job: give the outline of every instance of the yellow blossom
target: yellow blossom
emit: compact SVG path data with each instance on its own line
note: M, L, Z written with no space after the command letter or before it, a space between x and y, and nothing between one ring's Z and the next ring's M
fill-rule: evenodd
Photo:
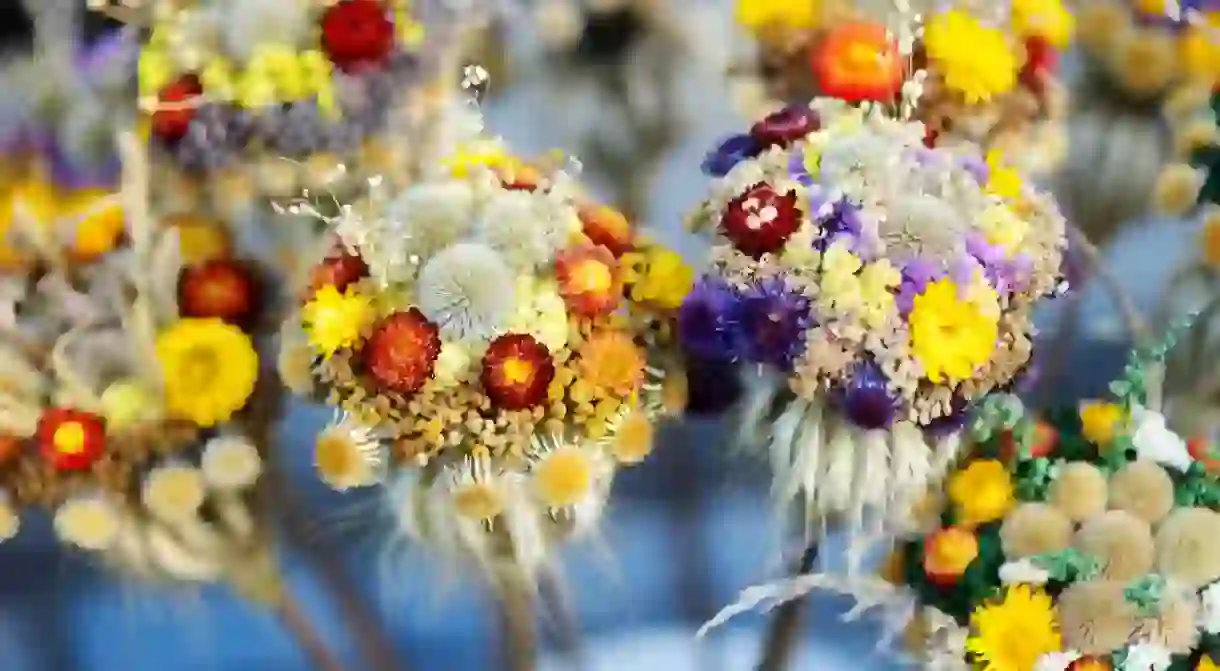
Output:
M301 319L311 345L325 357L329 357L339 350L356 344L365 330L376 317L376 311L371 298L357 293L350 287L342 294L332 285L325 285L318 290L310 301L302 308Z
M1017 252L1021 244L1029 234L1031 227L1026 220L1018 216L1006 205L998 203L985 209L979 220L979 226L987 242L992 245L1000 247L1010 256Z
M1016 58L1005 34L1000 30L984 26L978 19L963 11L954 9L944 12L934 17L924 29L924 44L930 64L943 78L946 86L961 95L968 105L991 101L994 96L1008 92L1015 86L1018 67Z
M1020 200L1023 187L1023 181L1018 171L1012 168L1005 159L1001 150L993 149L986 156L986 162L989 169L989 176L986 188L987 193L994 195L1009 201Z
M998 337L997 315L988 315L985 306L961 297L958 286L950 280L944 279L930 284L913 301L913 307L909 316L912 352L924 369L925 377L933 382L939 383L945 380L954 383L969 379L977 369L988 362L995 350Z
M894 306L894 297L890 289L901 284L901 274L886 258L864 266L859 278L860 298L862 311L861 318L868 328L881 328L886 322Z
M1105 447L1112 441L1125 419L1125 413L1121 406L1111 402L1089 401L1081 404L1079 411L1082 436L1099 447Z
M658 246L650 246L643 252L628 253L623 257L621 266L627 271L623 280L629 288L632 301L649 304L663 310L671 310L679 308L694 284L694 270L683 261L682 257L674 251Z
M992 459L982 459L973 461L950 477L947 487L947 494L955 509L958 523L963 526L971 527L1001 519L1015 505L1014 488L1011 476L1002 461Z
M161 90L172 82L176 74L173 60L165 50L146 46L141 50L138 61L137 70L139 95L143 97L157 96Z
M822 9L820 0L804 0L795 2L791 0L737 0L735 4L735 19L739 25L757 35L779 27L795 31L806 31L815 29L821 24Z
M1075 20L1072 14L1063 4L1061 0L1013 0L1011 7L1011 22L1014 32L1024 37L1041 37L1058 50L1067 47L1075 28Z
M259 369L258 355L249 336L236 327L217 319L180 319L157 336L156 356L162 370L165 389L165 405L170 414L203 427L211 427L226 421L245 405L254 388Z
M237 95L237 76L231 63L226 59L218 57L209 60L200 73L200 83L203 89L207 92L209 99L225 102L235 99Z

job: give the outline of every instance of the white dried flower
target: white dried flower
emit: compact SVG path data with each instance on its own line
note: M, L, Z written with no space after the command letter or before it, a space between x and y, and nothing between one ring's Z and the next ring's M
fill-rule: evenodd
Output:
M1082 654L1077 651L1071 650L1069 651L1063 651L1046 653L1039 657L1035 664L1033 671L1067 671L1073 663L1081 658Z
M1211 634L1220 633L1220 583L1212 583L1203 590L1200 597L1201 605L1199 628Z
M142 501L151 513L158 518L169 521L177 521L189 518L197 514L206 497L206 489L203 476L199 469L184 465L174 464L155 468L146 476L142 490Z
M53 527L57 536L64 542L89 551L103 551L112 547L118 538L123 523L119 508L104 497L93 495L77 496L65 502L56 510L53 521Z
M514 270L527 272L538 266L550 263L558 251L568 244L570 236L580 228L578 215L570 203L558 198L535 192L512 190L501 190L493 194L485 206L474 232L476 239L499 251Z
M414 255L425 261L433 254L455 242L472 228L476 214L477 193L472 182L460 180L447 180L413 185L404 190L387 208L385 219L374 236L400 257Z
M340 491L373 485L380 481L386 457L385 448L370 429L347 417L343 417L327 426L317 437L314 462L320 478L333 489Z
M201 459L201 464L204 480L209 486L219 490L241 490L253 486L262 473L263 463L256 447L250 440L243 436L220 436L209 440L205 446Z
M1050 580L1049 572L1033 563L1030 559L1024 558L1019 560L1006 562L999 568L999 578L1004 585L1021 583L1035 585L1044 585Z
M515 290L515 275L501 254L485 244L463 242L449 247L437 254L421 271L416 289L416 303L422 313L438 326L442 339L474 343L488 341L506 324L516 303Z
M1146 642L1139 642L1128 647L1126 656L1120 671L1167 671L1172 663L1172 657L1170 652L1161 646Z

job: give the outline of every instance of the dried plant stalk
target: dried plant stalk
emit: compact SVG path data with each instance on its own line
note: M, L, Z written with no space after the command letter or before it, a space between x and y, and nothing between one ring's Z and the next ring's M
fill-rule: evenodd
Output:
M497 582L502 641L503 667L506 671L534 671L538 665L539 650L536 611L537 596L534 584L514 568L509 567L502 571Z
M799 640L805 601L803 597L786 602L779 607L766 631L762 655L759 663L756 667L757 671L781 671L790 667ZM819 542L815 539L806 546L792 574L796 577L812 572L818 559L820 549Z

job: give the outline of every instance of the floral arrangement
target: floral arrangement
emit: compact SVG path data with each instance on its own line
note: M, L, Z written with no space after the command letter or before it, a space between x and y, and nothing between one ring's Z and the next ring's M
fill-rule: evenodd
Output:
M737 21L755 38L761 55L760 72L772 99L802 103L816 96L839 98L851 102L871 101L899 105L904 85L922 89L914 115L926 124L928 144L965 141L1003 150L1027 163L1026 169L1046 169L1059 159L1065 146L1059 122L1064 115L1065 92L1055 76L1059 51L1066 47L1075 26L1072 16L1058 0L1023 0L1011 3L1011 11L1002 25L990 25L979 12L914 3L901 18L904 26L893 31L888 17L880 18L848 3L782 2L775 0L737 0Z
M1157 410L1150 370L1162 360L1173 340L1135 356L1122 379L1112 385L1116 399L1052 412L1040 418L1024 411L1016 399L996 397L974 424L974 450L920 509L919 535L899 547L889 564L887 579L906 586L917 598L919 614L907 631L916 652L938 668L1058 671L1073 669L1184 671L1215 668L1220 655L1220 623L1216 619L1220 555L1213 546L1220 531L1220 482L1209 440L1184 437L1167 427L1166 417ZM927 639L931 622L939 632Z
M257 306L254 278L246 266L224 255L186 264L175 229L133 233L133 247L107 256L88 279L50 274L8 295L8 318L0 338L4 350L3 393L0 397L0 518L6 540L16 534L24 510L37 506L53 512L54 530L61 541L135 575L179 581L229 580L258 594L272 587L264 574L271 557L249 499L263 470L260 449L242 428L241 418L259 379L259 358L250 335L240 326L253 317Z
M988 394L1012 384L1030 360L1031 313L1040 298L1056 291L1065 242L1065 223L1049 195L1025 183L1011 168L987 164L978 156L923 145L924 125L891 118L879 107L823 98L770 115L707 159L719 176L690 224L697 230L715 230L711 270L698 282L678 313L679 336L686 351L703 359L739 361L751 375L739 422L744 443L766 445L772 457L776 491L784 500L799 497L821 515L845 515L851 532L885 530L906 499L921 493L956 457L964 414Z
M1174 89L1184 86L1199 85L1209 90L1220 80L1220 44L1214 31L1220 14L1213 3L1206 0L1185 0L1170 2L1141 2L1134 0L1108 0L1082 6L1080 10L1080 40L1095 67L1125 96L1143 102L1161 98Z
M530 577L555 542L595 525L617 468L642 461L652 451L655 420L683 406L686 382L671 348L672 316L693 282L693 273L676 254L644 239L617 211L596 204L581 193L570 170L545 162L529 165L508 155L498 141L484 138L465 141L437 176L388 193L372 192L368 203L344 207L340 217L330 218L338 243L316 267L300 310L284 324L280 374L290 387L337 407L339 418L318 435L315 460L320 477L336 490L384 486L399 524L434 547L472 558L486 568L515 567Z
M405 150L388 133L392 127L397 135L417 113L422 97L410 94L427 81L423 25L413 17L409 0L241 0L212 0L183 4L156 1L149 4L148 37L141 48L138 71L141 108L149 112L152 143L182 174L208 177L215 201L248 200L256 196L288 197L298 195L302 188L333 189L374 174L401 160Z

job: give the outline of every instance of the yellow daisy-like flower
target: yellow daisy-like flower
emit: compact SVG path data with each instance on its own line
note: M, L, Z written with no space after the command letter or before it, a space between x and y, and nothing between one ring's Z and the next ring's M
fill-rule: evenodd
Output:
M979 220L979 226L987 242L992 245L1000 247L1010 256L1018 251L1020 246L1031 230L1031 225L1003 204L996 204L986 209L982 214Z
M1020 199L1023 186L1023 181L1018 171L1011 167L1000 150L992 149L986 154L986 163L989 170L988 181L985 187L985 192L1009 201L1016 201Z
M1086 402L1081 404L1079 412L1082 434L1086 439L1100 447L1108 445L1114 438L1125 418L1125 411L1118 404L1107 402Z
M949 479L946 492L957 513L958 523L965 527L972 527L1001 519L1015 504L1014 487L1011 475L1001 461L993 459L981 459L973 461L963 469L956 472Z
M967 638L966 648L980 662L982 671L1033 671L1041 655L1062 651L1062 640L1057 627L1053 601L1044 590L1024 584L1015 584L1006 588L1000 601L979 606L971 614L971 635Z
M644 251L625 254L622 260L622 266L625 270L624 283L630 290L630 296L633 301L649 304L663 310L673 310L679 307L693 286L694 280L694 270L683 261L682 257L674 251L658 246L651 246Z
M970 378L976 370L990 360L995 350L998 337L998 323L994 315L989 316L982 305L960 298L958 286L951 279L943 279L928 285L922 293L915 297L909 317L911 347L915 357L923 367L925 377L933 382L957 383Z
M590 453L578 447L572 446L563 446L545 455L533 466L532 483L535 493L544 505L554 509L570 507L578 504L592 491L596 478L596 465Z
M1041 37L1057 49L1063 49L1067 47L1075 28L1075 19L1070 11L1064 7L1061 0L1013 0L1011 8L1011 22L1014 32L1024 37Z
M159 335L156 344L156 354L164 377L166 409L172 415L192 422L207 429L227 420L243 407L254 390L259 370L258 356L250 337L238 328L219 319L181 319Z
M822 22L823 9L819 0L737 0L735 4L735 21L747 30L756 35L778 27L795 31L805 31L817 29Z
M987 102L993 97L1011 91L1017 82L1018 62L1003 31L982 25L979 20L960 10L951 10L935 16L924 30L924 44L929 61L942 76L947 87L961 94L968 104Z
M1220 12L1206 12L1202 24L1189 26L1179 41L1179 54L1185 70L1190 80L1211 84L1220 80L1220 46L1216 42L1214 35L1215 31L1220 28Z
M332 285L325 285L318 290L310 301L302 307L301 319L312 347L326 358L341 349L354 346L367 328L376 318L377 313L372 298L359 294L350 287L342 294Z
M643 382L645 362L644 354L628 334L620 331L603 331L595 334L584 343L579 350L578 372L581 378L598 390L605 390L621 397L631 394Z
M452 176L458 179L466 179L478 167L494 170L510 171L519 166L522 162L510 155L500 143L492 142L478 142L465 144L457 150L454 155L445 160L444 164L448 167Z

